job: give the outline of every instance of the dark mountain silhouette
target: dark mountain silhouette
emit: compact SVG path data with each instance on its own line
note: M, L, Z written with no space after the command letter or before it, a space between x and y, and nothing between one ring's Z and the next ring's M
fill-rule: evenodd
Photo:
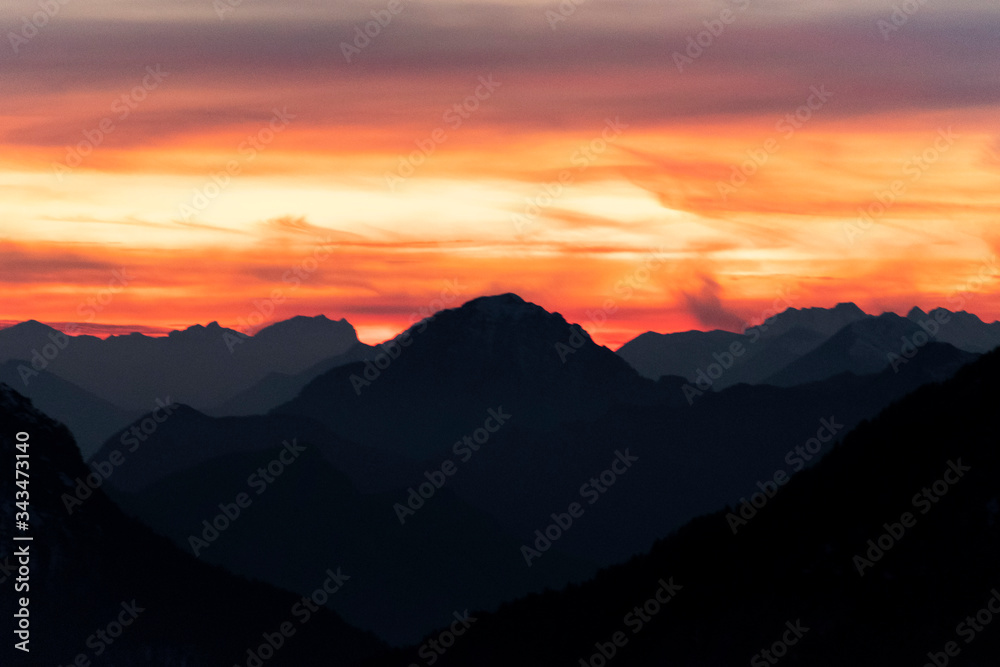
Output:
M693 381L696 367L705 366L715 361L712 357L713 353L728 350L731 344L745 341L746 337L741 334L722 330L707 331L692 331L664 334L650 331L642 334L623 345L617 353L643 376L652 379L667 375L681 376Z
M439 665L547 665L563 664L678 665L797 664L815 667L950 664L993 665L1000 654L1000 635L992 626L1000 582L1000 459L995 426L995 407L1000 394L1000 352L992 352L944 383L925 386L852 431L820 464L795 476L733 534L730 514L741 510L736 506L699 518L655 545L650 553L604 571L585 584L522 599L492 613L475 613L475 627L434 661ZM367 662L370 667L410 664L419 650L415 646ZM944 346L927 350L933 355L948 349Z
M370 346L359 342L343 353L321 361L298 373L294 374L271 372L254 385L238 393L223 403L206 409L205 412L214 416L239 416L263 414L278 406L293 400L309 382L330 369L350 363L372 359L381 349L376 346Z
M1000 345L1000 322L986 323L973 314L964 311L952 312L939 307L927 313L918 308L914 308L907 314L907 318L917 323L923 323L934 331L934 339L940 342L945 342L967 351L981 353L991 351Z
M16 388L43 412L66 425L73 434L84 458L88 459L106 440L138 416L139 411L128 411L103 400L70 382L44 370L24 376L21 369L31 366L29 360L11 360L0 364L0 381Z
M929 340L918 325L910 320L891 313L886 313L876 317L867 317L850 324L813 350L790 364L766 381L781 386L790 386L819 380L843 372L859 374L876 373L891 365L891 353L900 357L905 350L907 341Z
M819 308L796 309L790 308L753 327L749 327L742 334L719 330L706 332L697 331L669 334L645 333L622 346L617 352L644 376L654 379L663 375L678 375L695 381L697 371L717 362L715 355L725 354L733 343L740 343L745 351L736 361L734 367L718 380L718 389L743 382L755 384L774 374L799 357L810 351L845 326L866 316L854 303L842 303L831 309Z
M358 343L354 328L344 320L332 321L321 315L313 318L299 317L272 325L251 336L220 327L215 321L206 326L197 325L159 338L136 333L99 339L93 336L68 336L32 320L0 331L0 362L16 359L27 359L34 362L33 370L46 370L109 402L130 410L150 411L158 399L162 401L169 399L204 408L220 404L274 372L296 374L315 364L345 352Z
M30 597L30 654L15 650L10 632L0 650L3 665L83 664L75 661L79 653L94 664L210 667L247 663L247 650L256 650L264 641L263 633L274 633L284 622L292 622L295 630L267 665L349 664L381 647L372 636L351 628L333 613L322 609L304 620L292 612L301 597L240 578L188 556L134 520L126 518L99 489L70 515L65 509L62 495L73 492L76 481L89 473L68 430L32 407L29 401L6 385L0 385L0 460L6 473L0 483L5 510L0 515L0 561L5 569L6 586L13 586L13 575L5 568L18 564L13 551L28 543L30 556L29 590L0 596L0 614L12 620L17 599L21 594ZM30 508L30 531L14 530L15 475L16 433L28 432ZM131 622L118 636L109 625L123 616ZM13 542L13 534L32 536L32 542ZM318 586L323 584L323 569L312 574Z
M868 316L865 312L854 303L845 302L836 304L833 308L824 308L818 307L797 309L790 308L778 314L767 322L767 330L762 332L762 337L776 337L795 329L804 329L828 337L836 333L846 326Z
M382 451L359 446L334 434L318 421L296 416L255 416L214 418L182 404L174 404L169 415L149 433L141 431L141 423L150 419L151 415L138 419L121 432L108 440L92 459L94 464L111 460L115 451L121 453L124 460L115 470L112 481L114 487L124 492L135 493L177 472L188 470L219 457L232 454L254 454L275 447L285 440L298 439L304 442L315 443L322 455L346 474L365 492L385 491L413 479L413 475L422 473L415 464Z
M603 412L552 424L543 420L521 422L504 397L497 401L512 417L477 450L458 454L452 444L464 437L460 431L442 442L429 441L423 456L406 451L416 429L402 419L394 429L382 424L383 441L361 445L344 436L339 424L375 414L391 396L368 394L390 376L376 378L351 405L354 415L322 420L321 406L338 407L333 398L316 398L317 417L276 411L266 416L214 419L185 407L178 408L114 474L108 484L128 492L113 495L125 508L184 546L194 525L227 493L220 490L221 479L246 487L253 461L270 456L283 439L298 437L315 455L300 474L274 484L260 505L277 507L227 536L228 546L206 550L206 559L292 589L302 585L295 573L319 559L338 558L377 578L365 563L408 576L384 575L391 586L374 585L362 600L340 597L334 604L349 620L400 641L431 628L434 615L389 613L385 608L440 610L470 598L491 609L517 591L541 590L541 585L561 586L595 570L580 564L610 565L648 550L654 541L696 516L756 492L756 482L772 478L777 470L795 472L788 455L814 438L826 422L839 424L838 435L925 383L946 379L973 356L934 342L899 371L866 376L846 374L794 388L743 385L700 396L689 406L678 379L641 380L609 351L597 347L568 374L514 373L518 364L509 364L505 381L524 396L571 393L577 377L596 376L599 371L579 366L608 364L640 389L623 401L606 403ZM407 390L420 395L419 382L427 379L443 406L460 406L470 386L459 370L469 368L473 381L483 381L476 369L502 364L489 357L507 351L501 344L472 346L454 355L455 346L436 344L435 320L383 372L400 369ZM527 544L573 501L586 503L586 515L556 545L528 569L520 546ZM393 508L447 461L458 469L406 525L400 525ZM322 530L301 530L297 522L269 531L281 537L274 549L259 546L257 521L310 507ZM639 461L592 506L581 498L581 485L602 474L624 450ZM502 310L474 335L495 342L512 324ZM473 411L449 413L480 427L487 413L480 404ZM444 570L452 574L447 592L425 586ZM551 338L519 345L546 350L562 364ZM112 438L94 460L106 460L120 444ZM343 366L320 377L345 379ZM423 334L431 342L420 348L415 341ZM527 304L513 302L516 317ZM540 316L529 306L528 318Z
M450 489L441 488L401 525L393 505L407 502L407 487L376 493L360 493L346 475L333 466L314 442L298 440L297 445L306 448L298 460L266 487L261 476L249 487L248 477L279 457L282 446L247 454L230 454L165 478L131 496L109 491L118 503L191 554L190 536L201 534L203 520L218 514L218 503L248 492L253 502L228 531L198 553L199 558L245 576L307 595L316 585L314 573L336 563L352 574L352 586L330 598L329 605L354 626L374 632L387 641L401 645L415 640L457 611L473 607L494 607L502 600L585 579L596 569L594 564L553 552L547 570L525 568L519 551L520 541L492 517L456 498ZM409 481L414 487L427 480L421 473Z
M890 354L899 355L904 349L904 338L912 339L915 334L920 347L929 340L951 344L965 352L982 353L1000 346L1000 323L986 324L970 313L953 313L939 308L928 314L914 307L905 319L889 313L876 317L866 314L853 303L842 303L833 308L788 309L756 327L749 328L742 334L720 331L667 334L645 333L622 346L617 353L646 377L655 378L665 375L682 376L693 382L728 355L732 344L742 345L742 350L721 376L713 379L713 388L720 389L742 383L756 384L773 383L785 386L821 380L843 372L861 374L878 372L890 364Z
M482 426L488 410L500 407L515 416L511 419L523 428L553 428L566 421L597 418L615 403L651 403L659 395L658 385L639 376L629 365L606 348L596 345L582 328L512 294L478 298L457 308L443 311L413 327L396 339L394 357L388 354L369 362L340 366L314 379L295 400L275 409L273 414L299 414L317 419L352 441L417 458L447 450L456 440Z

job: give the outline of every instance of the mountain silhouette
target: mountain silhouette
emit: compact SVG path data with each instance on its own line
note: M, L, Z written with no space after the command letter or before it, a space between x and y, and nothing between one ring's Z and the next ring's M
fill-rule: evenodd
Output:
M449 313L452 323L435 317L359 395L350 390L350 373L364 373L365 363L334 368L306 387L312 415L276 410L265 416L214 418L183 406L157 427L106 483L117 502L184 548L193 528L222 496L232 495L283 440L296 439L310 449L308 464L292 476L278 480L261 500L260 512L203 557L238 572L295 590L306 584L295 577L318 561L340 559L377 580L358 600L345 595L332 604L350 621L396 643L409 641L432 627L449 605L474 603L491 610L515 594L560 587L648 550L655 541L699 515L755 492L755 482L792 469L788 454L815 437L825 422L838 424L838 436L925 383L945 380L975 356L935 342L899 370L861 376L848 373L793 388L741 385L685 401L680 379L643 380L612 352L584 341L563 363L557 343L577 330L556 316L516 299L499 298ZM490 373L505 369L498 385L517 386L516 395L546 404L546 396L579 395L578 378L597 378L606 367L619 377L621 398L583 415L566 412L559 421L530 414L522 425L515 403L502 398L492 405L466 401L479 383L489 386ZM580 487L611 466L620 452L639 459L622 480L602 494L575 528L528 568L521 550L581 493ZM464 434L455 427L447 439L421 439L412 402L431 394L452 419L472 424ZM403 526L394 508L449 462L456 470ZM491 409L511 415L476 451L464 439L482 426ZM265 519L302 513L303 518L269 531L279 537L274 548L257 544ZM368 422L381 428L381 438L359 443L344 433L364 433ZM331 378L351 392L352 402L344 409L342 393L319 391ZM121 443L113 437L93 460L108 460ZM478 324L460 343L444 333L459 333L467 320ZM426 586L447 569L451 587ZM524 335L513 346L505 340L520 328ZM502 355L528 351L511 363ZM412 417L393 422L396 413ZM541 358L550 354L558 366Z
M928 342L948 343L965 352L982 353L1000 346L1000 323L986 324L973 314L955 313L939 308L928 314L917 308L912 309L905 319L889 312L879 316L867 315L853 303L842 303L831 309L820 308L788 309L739 334L725 331L694 331L671 334L644 333L621 347L617 353L644 376L655 379L664 375L682 376L692 383L702 378L721 363L727 366L721 375L716 368L712 386L716 390L742 383L756 384L771 383L786 386L821 380L846 372L857 374L877 373L892 364L894 357L910 351L907 344L919 349ZM732 345L738 345L739 355L730 355Z
M16 455L29 452L30 530L15 530L13 506L6 501L15 497L15 475L4 475L0 489L9 510L0 514L0 559L8 579L20 559L14 552L28 546L30 559L30 581L21 594L29 597L30 631L29 654L14 649L11 635L0 650L3 665L83 664L76 657L111 665L201 666L246 664L248 650L256 650L265 640L264 633L274 633L284 622L294 622L296 631L267 664L284 665L326 664L340 660L350 663L381 648L376 638L348 626L332 612L320 609L304 620L291 612L302 598L259 583L253 583L196 560L123 513L97 488L83 505L68 514L64 499L89 473L68 430L35 409L28 400L3 383L0 387L0 458L6 471L14 472ZM7 620L13 618L18 594L0 596L0 611ZM28 448L17 449L17 433L28 433ZM10 539L13 534L33 537L31 542L15 542ZM324 569L312 574L318 586L324 582ZM129 627L116 629L109 625L125 618ZM106 630L105 639L95 633Z
M23 370L30 367L30 361L13 359L0 364L0 382L19 389L22 394L31 399L34 405L51 417L65 424L72 432L84 458L88 458L110 437L140 415L140 411L129 411L112 404L92 394L72 383L44 370L25 375Z
M790 386L818 380L843 372L859 374L876 373L892 365L890 354L900 356L905 350L906 341L916 336L924 336L923 341L929 340L917 324L910 320L891 313L886 313L876 317L865 317L843 328L815 349L796 360L769 378L767 382L782 386Z
M275 414L300 414L321 421L343 436L359 444L386 449L413 458L447 450L455 440L481 426L489 409L504 408L521 427L553 428L568 420L597 418L613 404L656 400L658 385L642 377L609 349L596 345L581 327L567 323L563 317L509 294L475 299L456 309L444 310L412 327L391 342L392 351L367 362L343 365L316 378L293 400L271 411Z
M741 334L724 331L694 331L672 334L645 333L622 346L617 353L646 377L654 378L664 375L679 375L694 381L698 371L718 362L717 356L726 354L735 342L743 349L732 368L715 384L718 389L744 382L754 384L761 383L794 361L817 347L842 328L867 316L854 303L842 303L831 309L817 308L796 309L790 308L753 327L749 327Z
M30 371L48 371L113 404L129 410L149 411L158 401L171 400L205 408L221 404L236 394L249 388L272 372L295 374L323 360L342 354L358 343L354 328L344 320L332 321L321 315L313 318L299 317L267 327L250 336L222 327L215 321L206 326L196 325L158 338L136 333L102 339L89 335L69 336L33 320L0 331L0 363L14 359L31 361Z
M790 480L739 524L731 519L742 509L734 505L697 519L655 545L650 553L603 571L585 584L516 601L493 613L476 613L476 628L439 658L438 665L523 665L584 664L677 665L794 664L816 666L911 664L947 665L958 654L963 665L991 665L1000 653L1000 636L988 626L1000 595L1000 508L997 483L1000 473L994 414L1000 391L1000 352L992 352L945 381L921 388L848 434L819 464ZM418 650L416 646L365 662L371 667L409 664Z

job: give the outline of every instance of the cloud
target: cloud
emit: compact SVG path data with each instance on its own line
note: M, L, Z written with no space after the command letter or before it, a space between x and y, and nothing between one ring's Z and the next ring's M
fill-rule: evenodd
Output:
M713 277L702 274L698 276L702 287L696 292L682 291L681 294L688 311L704 326L733 331L742 331L746 323L745 319L724 305L721 298L721 288L719 284Z

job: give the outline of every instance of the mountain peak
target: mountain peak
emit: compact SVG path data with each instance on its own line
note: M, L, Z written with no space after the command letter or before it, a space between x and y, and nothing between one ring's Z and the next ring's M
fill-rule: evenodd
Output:
M210 338L220 337L225 333L229 333L235 335L243 335L238 332L221 326L218 321L213 321L206 325L196 324L182 330L176 330L170 331L167 335L167 339L180 340L204 340Z
M843 302L838 304L833 308L814 307L798 309L794 308L789 308L773 317L763 329L767 337L774 337L796 328L810 330L825 336L830 336L842 328L854 322L869 317L864 311L852 302Z
M21 335L45 335L57 330L52 327L33 319L26 321L16 324L3 330L8 335L14 334Z
M836 304L833 310L837 312L846 313L852 313L860 316L864 316L867 314L858 306L852 302L843 302Z
M546 312L540 306L524 301L519 295L512 293L479 297L464 304L460 309L471 309L495 317L519 317L531 313Z

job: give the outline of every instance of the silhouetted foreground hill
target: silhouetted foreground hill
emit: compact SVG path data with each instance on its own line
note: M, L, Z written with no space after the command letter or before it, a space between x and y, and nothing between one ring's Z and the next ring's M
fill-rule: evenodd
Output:
M850 433L821 463L757 499L758 510L736 507L697 519L653 548L650 554L606 570L586 584L519 600L492 614L478 614L471 628L438 656L440 632L428 636L428 643L368 662L371 667L414 664L420 651L435 652L437 665L656 665L709 666L785 664L818 667L906 665L996 665L1000 659L1000 454L995 412L1000 392L1000 353L992 352L944 383L925 386Z
M333 613L319 608L306 616L301 597L240 578L188 556L135 521L127 518L98 490L69 516L61 498L89 473L68 431L33 408L29 401L4 385L0 385L0 503L0 562L4 567L4 592L0 599L0 614L5 620L0 665L69 665L81 654L93 664L120 667L137 665L211 667L247 664L249 651L257 651L268 632L280 647L266 664L295 666L347 664L380 648L376 638L349 627ZM17 433L28 432L30 514L29 531L15 530L15 465ZM19 596L29 597L30 654L15 650L12 629ZM13 587L19 557L13 552L28 546L30 561L29 590L15 593ZM274 638L285 622L294 633L281 642ZM322 569L311 574L319 589L328 575ZM34 537L30 542L13 542L14 534ZM336 573L339 563L327 564Z

